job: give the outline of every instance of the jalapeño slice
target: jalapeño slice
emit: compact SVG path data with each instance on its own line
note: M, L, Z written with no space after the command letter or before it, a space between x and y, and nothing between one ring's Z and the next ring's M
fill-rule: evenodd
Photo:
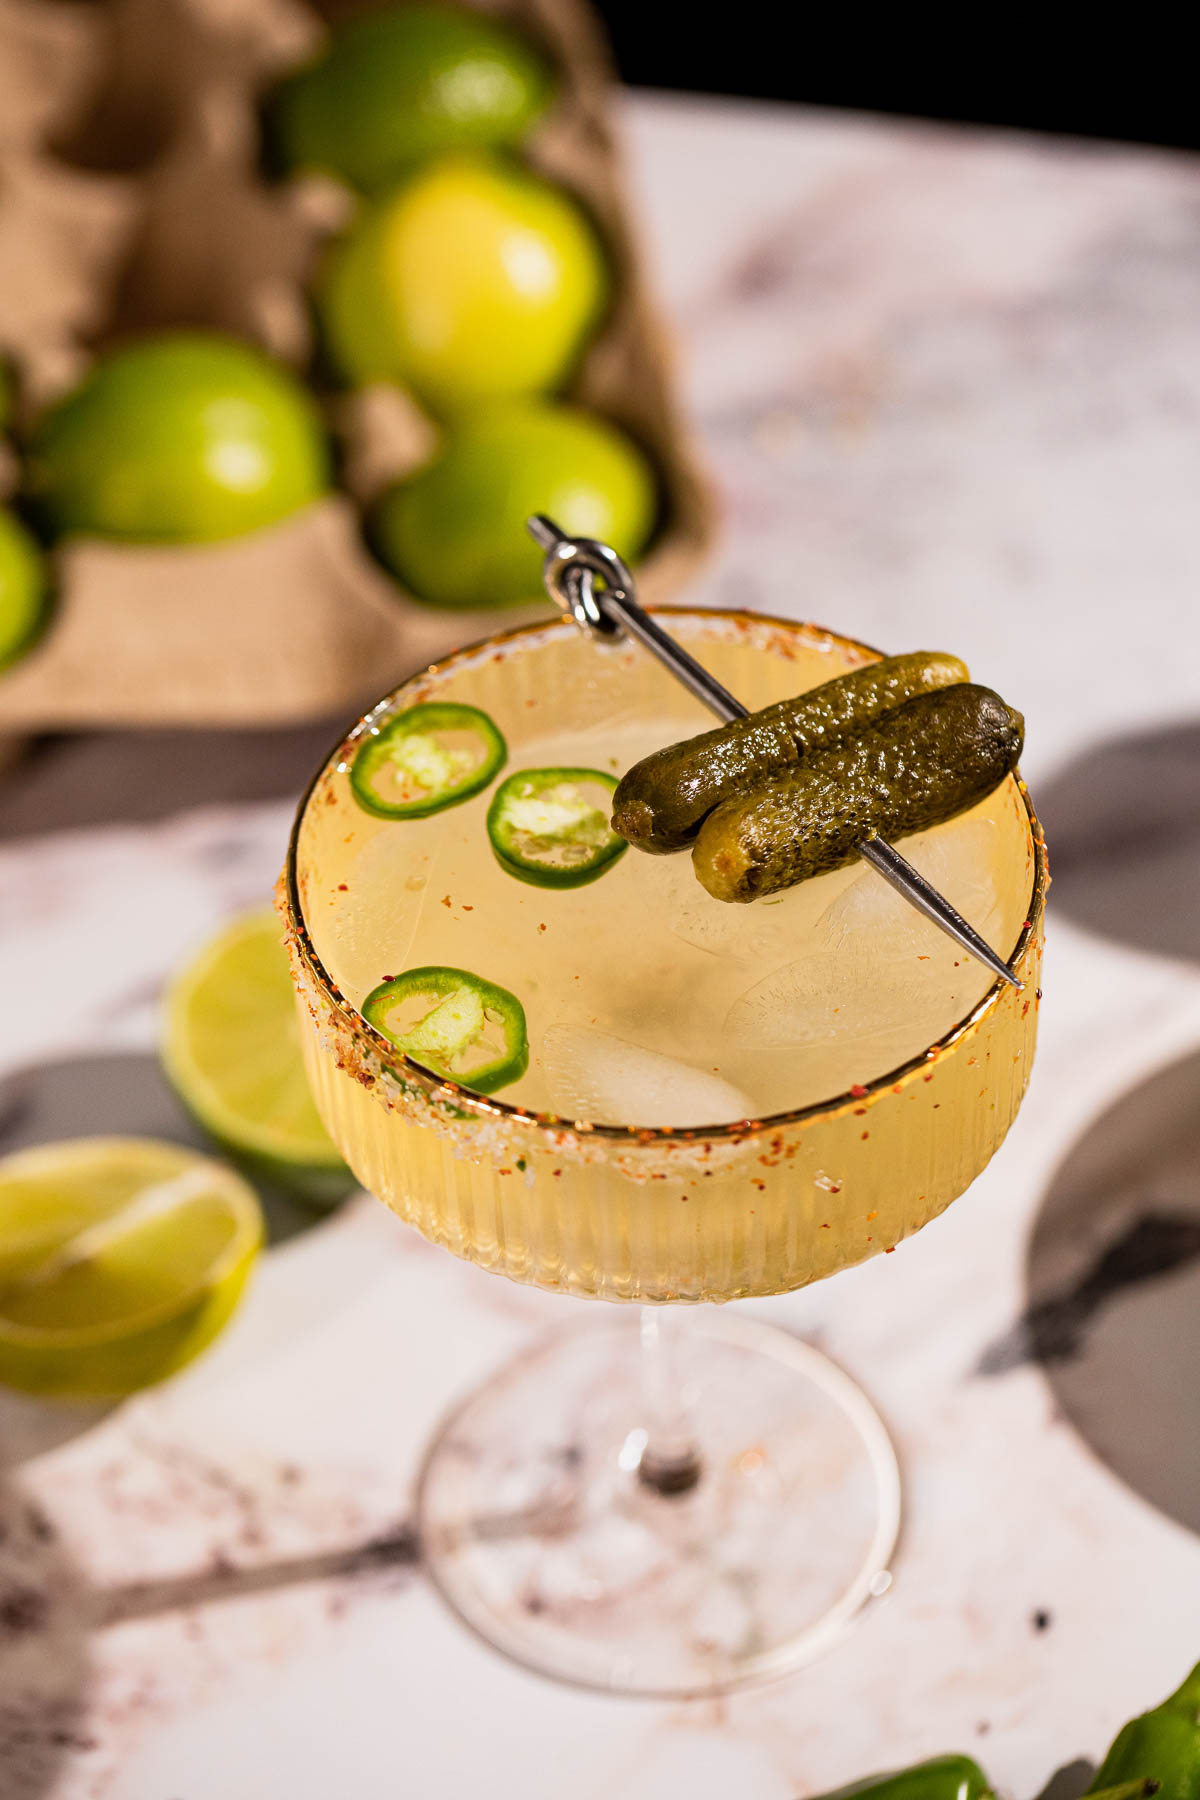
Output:
M398 1048L435 1074L486 1095L519 1079L528 1068L529 1052L525 1014L520 1001L509 991L470 972L444 965L414 968L375 987L362 1004L363 1017Z
M629 846L609 825L610 802L617 785L615 777L594 769L553 767L518 771L506 778L496 790L487 815L487 831L496 857L506 872L535 885L553 888L577 887L598 878Z
M503 735L489 715L470 705L446 702L419 703L389 720L359 748L350 770L351 788L359 805L372 814L385 819L419 819L466 800L486 786L506 761L507 748Z

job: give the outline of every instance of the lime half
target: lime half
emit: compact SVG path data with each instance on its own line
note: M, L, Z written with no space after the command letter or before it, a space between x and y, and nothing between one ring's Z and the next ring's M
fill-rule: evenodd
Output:
M333 1204L351 1190L355 1182L322 1125L311 1096L302 1061L295 998L276 914L263 910L237 920L220 933L176 979L168 992L162 1055L167 1074L198 1123L253 1174L316 1204Z
M88 1138L34 1148L0 1160L0 1381L30 1393L67 1399L118 1398L170 1375L191 1361L217 1335L238 1302L263 1237L262 1213L252 1189L229 1168L177 1145L137 1138Z

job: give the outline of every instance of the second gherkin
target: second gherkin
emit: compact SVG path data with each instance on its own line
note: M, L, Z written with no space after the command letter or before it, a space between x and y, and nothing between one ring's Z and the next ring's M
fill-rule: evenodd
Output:
M968 668L958 657L940 652L921 651L880 659L722 726L653 753L627 772L615 790L613 827L638 848L657 853L674 853L692 844L706 817L718 804L845 738L916 695L968 681Z
M920 694L880 716L871 726L720 804L704 821L692 852L697 879L715 899L746 903L854 861L864 839L903 837L944 822L987 797L1016 766L1023 743L1023 718L988 688L964 682L944 690Z

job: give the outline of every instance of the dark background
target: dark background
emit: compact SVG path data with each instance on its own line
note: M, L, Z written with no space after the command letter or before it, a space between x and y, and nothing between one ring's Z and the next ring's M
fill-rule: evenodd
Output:
M806 8L748 0L716 8L668 6L657 0L594 0L607 25L621 75L629 84L763 98L1191 148L1200 146L1200 80L1185 79L1192 64L1179 37L1187 14L1182 8L1169 21L1142 7L1114 12L1045 8L1035 19L1002 9L961 9L949 14L879 13L857 6Z

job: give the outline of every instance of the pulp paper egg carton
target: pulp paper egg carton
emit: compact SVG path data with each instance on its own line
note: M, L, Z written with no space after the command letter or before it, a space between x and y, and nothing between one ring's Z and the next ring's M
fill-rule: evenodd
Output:
M27 419L80 378L98 351L141 331L189 325L233 330L305 372L314 343L306 286L327 240L351 216L354 198L332 181L268 182L259 172L258 102L274 80L311 54L329 25L355 8L337 0L0 0L0 354L15 368L18 416ZM444 652L539 611L441 611L417 604L374 563L360 540L360 508L381 486L422 462L437 435L431 423L400 390L322 395L339 459L341 489L280 524L246 537L183 548L71 539L53 554L54 614L39 645L0 677L0 733L107 726L283 724L350 711ZM615 299L568 395L625 425L654 457L663 491L659 531L639 570L641 591L651 603L667 598L698 564L711 534L710 503L674 406L665 334L646 293L612 131L614 88L600 35L582 0L495 0L487 8L539 43L559 70L559 100L527 146L528 161L578 194L603 231L614 272ZM15 459L5 450L0 480L15 485Z

